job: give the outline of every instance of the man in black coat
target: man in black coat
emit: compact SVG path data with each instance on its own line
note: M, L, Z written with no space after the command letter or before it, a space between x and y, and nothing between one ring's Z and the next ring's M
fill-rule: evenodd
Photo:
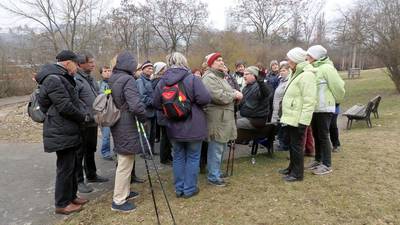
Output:
M106 182L109 180L96 174L95 154L97 146L97 139L98 129L97 125L94 121L93 109L92 105L99 92L99 88L94 78L90 75L95 67L95 60L92 54L88 52L83 52L78 55L78 64L79 66L76 77L75 75L76 87L81 105L81 109L87 114L89 114L92 122L81 126L82 144L78 152L78 164L79 166L77 171L78 191L81 193L87 193L93 191L93 188L85 184L84 180L83 171L85 171L86 178L88 182Z
M244 77L246 84L242 92L243 94L243 98L239 106L241 118L237 119L237 128L246 129L255 129L264 127L267 121L269 113L269 104L272 91L271 90L268 85L264 82L263 77L260 77L258 68L254 66L250 66L244 70Z
M79 100L75 90L76 84L73 77L76 72L77 66L76 62L77 56L72 51L64 50L57 55L57 63L44 65L38 73L35 78L40 86L40 91L38 101L42 111L47 115L43 127L43 140L45 152L56 152L57 158L57 169L55 189L55 213L68 214L82 210L82 205L89 201L77 196L77 183L75 175L75 171L77 166L76 153L81 144L81 139L79 129L80 124L89 121L89 116L80 110L79 105Z

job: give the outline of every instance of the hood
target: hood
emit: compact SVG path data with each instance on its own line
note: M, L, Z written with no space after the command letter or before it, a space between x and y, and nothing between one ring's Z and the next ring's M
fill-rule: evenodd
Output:
M166 85L169 86L170 86L180 81L187 75L191 74L188 69L184 68L168 68L165 73L161 79L163 79L164 80Z
M120 53L117 58L116 64L113 70L118 70L123 71L131 75L133 75L135 71L137 66L137 62L133 55L127 51L123 51L125 52Z
M67 72L67 70L61 66L57 64L47 64L43 66L42 66L40 70L35 77L35 81L36 80L38 84L41 84L48 75L65 75Z
M316 73L317 71L318 70L314 68L309 62L306 61L298 64L297 63L296 70L292 76L292 77L296 77L296 76L305 71L310 71L308 72Z
M330 57L325 57L323 58L312 63L312 64L314 67L318 67L324 64L328 64L333 66L333 62L328 58Z

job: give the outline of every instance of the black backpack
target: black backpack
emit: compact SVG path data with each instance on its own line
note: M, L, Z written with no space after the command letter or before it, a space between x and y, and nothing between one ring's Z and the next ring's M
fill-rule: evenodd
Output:
M183 84L183 80L170 86L164 86L161 91L162 107L165 117L170 120L179 121L185 120L191 113L191 104L190 100L187 95Z
M36 89L33 92L30 97L30 99L27 106L27 111L30 118L35 122L39 123L43 123L45 119L46 115L40 110L40 106L38 102L38 97L40 90L40 85L38 85Z

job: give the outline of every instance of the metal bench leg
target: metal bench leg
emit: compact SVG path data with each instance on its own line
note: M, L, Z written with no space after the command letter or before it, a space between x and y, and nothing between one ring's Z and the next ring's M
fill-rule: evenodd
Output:
M350 130L352 125L352 119L348 119L347 124L347 130Z

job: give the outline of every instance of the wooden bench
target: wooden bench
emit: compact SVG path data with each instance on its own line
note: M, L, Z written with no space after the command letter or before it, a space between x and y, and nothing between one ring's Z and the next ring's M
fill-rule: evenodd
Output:
M347 125L347 129L350 130L353 122L353 120L365 120L367 124L367 126L371 129L372 125L370 117L371 113L374 113L375 118L379 118L378 109L381 98L382 97L378 95L369 101L367 105L355 105L353 106L345 112L342 114L348 118Z
M257 155L258 147L258 141L261 139L265 139L266 137L269 141L268 146L266 146L269 154L272 154L274 150L273 149L273 142L275 135L276 131L276 127L274 123L267 123L263 128L259 129L255 129L251 130L247 129L237 129L237 138L235 142L239 144L247 143L251 141L253 141L252 145L251 154L253 156Z
M360 79L361 70L360 68L349 68L348 73L348 79L354 79L356 75L358 79L359 77Z

